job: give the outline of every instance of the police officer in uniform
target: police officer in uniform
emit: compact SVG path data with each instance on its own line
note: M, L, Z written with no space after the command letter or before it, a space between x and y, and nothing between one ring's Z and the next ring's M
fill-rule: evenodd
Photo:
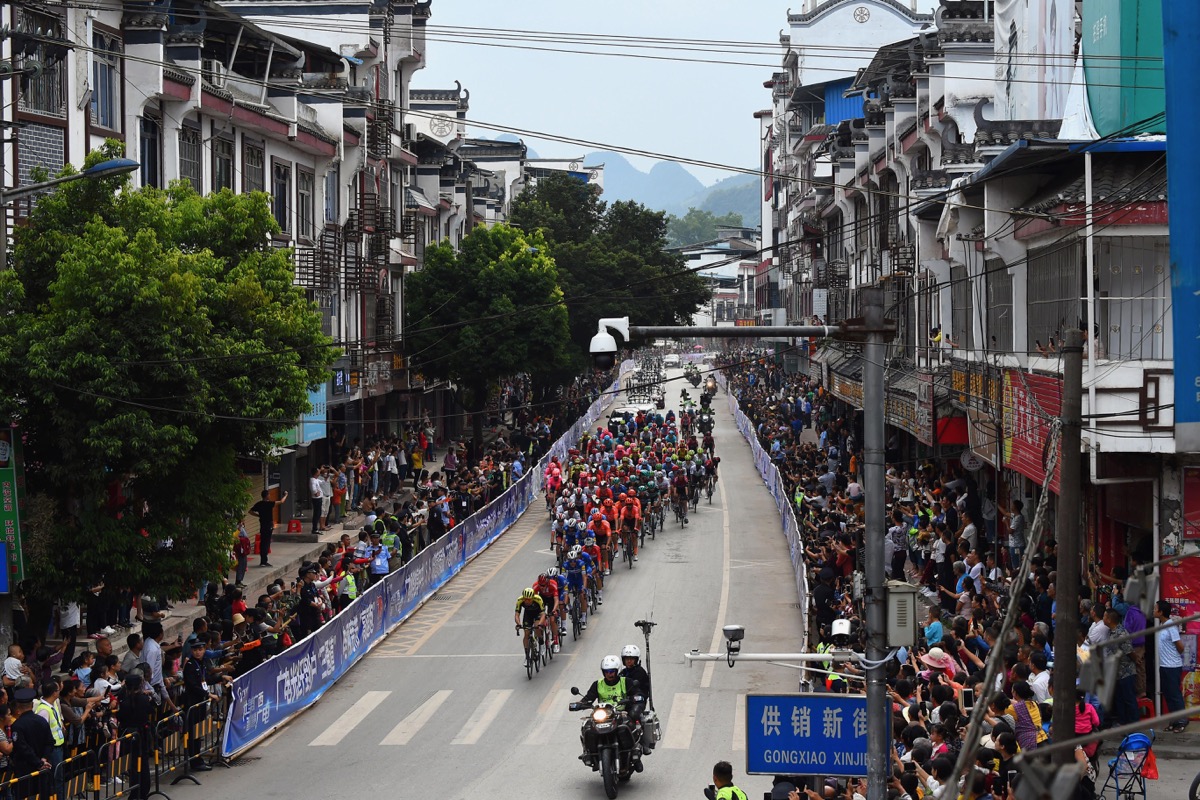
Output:
M718 761L713 768L713 784L704 790L705 797L709 800L748 800L746 793L733 784L733 772L732 765L726 761Z
M570 704L570 710L576 711L591 705L596 700L617 705L641 696L644 689L635 679L621 676L621 661L616 655L607 655L602 660L602 679L593 682L579 702ZM618 738L623 749L633 749L632 732L628 730L618 731ZM632 702L627 705L631 720L639 720L642 709L643 702ZM584 758L595 750L594 741L584 740ZM640 747L634 754L634 767L636 771L641 772ZM586 735L596 736L589 728Z

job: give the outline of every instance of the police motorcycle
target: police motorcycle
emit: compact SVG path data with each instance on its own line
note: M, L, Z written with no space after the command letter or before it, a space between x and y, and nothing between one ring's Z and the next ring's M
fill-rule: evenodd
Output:
M694 388L698 387L701 381L701 377L698 368L693 364L689 364L685 370L685 376L688 381Z
M706 378L704 391L711 397L715 396L718 387L715 379L711 374Z
M614 800L618 793L618 783L630 780L633 773L643 771L642 756L642 726L636 722L646 698L639 694L633 694L621 699L610 694L605 679L596 682L600 694L591 702L571 702L568 707L571 712L586 711L581 728L581 741L584 749L580 759L595 772L600 772L607 799ZM602 671L619 671L621 661L615 656L606 656L602 662ZM582 696L577 687L571 687L572 696Z

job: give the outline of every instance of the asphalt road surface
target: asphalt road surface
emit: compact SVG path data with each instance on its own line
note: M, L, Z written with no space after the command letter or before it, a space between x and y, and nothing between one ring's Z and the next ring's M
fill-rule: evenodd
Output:
M604 797L600 777L578 761L580 714L567 712L571 686L584 690L598 677L601 658L631 643L645 646L634 620L651 617L655 623L650 656L655 705L663 724L663 741L644 759L645 771L621 786L620 797L666 800L700 797L716 760L732 761L737 783L754 799L770 789L770 777L745 777L745 693L796 691L799 673L784 667L743 662L731 670L722 662L687 666L682 653L723 649L722 625L736 623L746 626L745 652L791 652L799 648L801 619L787 550L773 502L759 478L721 393L715 401L717 454L722 458L719 487L710 504L702 498L686 529L669 519L656 541L648 540L634 569L619 566L607 580L604 603L579 641L571 642L569 630L561 653L530 681L525 674L521 644L512 625L512 609L521 590L552 563L548 516L539 504L377 648L310 709L251 752L233 768L201 774L202 788L182 784L169 789L173 798L254 796L259 797L370 797L375 789L393 796L439 798ZM668 382L668 408L677 408L680 388L699 394L680 379Z

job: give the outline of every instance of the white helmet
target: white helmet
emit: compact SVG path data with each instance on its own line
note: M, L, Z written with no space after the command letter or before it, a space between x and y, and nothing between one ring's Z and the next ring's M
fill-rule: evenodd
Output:
M616 655L607 655L602 660L601 667L602 671L617 670L621 669L621 663L619 659Z
M568 558L573 559L578 558L581 554L582 550L579 545L575 545L568 551Z
M633 658L640 661L640 650L638 646L631 644L623 647L621 654L621 659L629 658Z

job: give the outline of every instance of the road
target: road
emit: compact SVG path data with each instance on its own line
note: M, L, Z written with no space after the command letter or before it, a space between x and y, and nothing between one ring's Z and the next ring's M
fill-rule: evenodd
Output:
M771 788L769 778L745 776L743 696L748 692L797 690L797 671L764 664L699 664L688 668L681 655L691 649L706 651L723 648L722 625L733 622L747 626L745 651L794 651L799 645L801 623L787 549L772 501L754 469L747 444L739 436L722 394L714 403L722 479L710 505L703 500L686 529L668 520L666 531L646 545L634 569L618 568L608 580L604 604L578 642L567 642L549 666L528 681L511 611L520 590L552 563L546 513L535 505L519 522L359 664L319 702L230 769L201 774L203 787L172 786L171 797L236 796L250 787L260 797L336 796L351 787L356 797L403 787L424 797L459 798L538 796L604 797L600 777L579 762L579 715L567 711L571 685L584 690L598 676L601 658L629 643L644 644L633 621L651 616L658 624L650 644L655 707L663 721L664 740L645 760L645 771L620 788L622 798L694 799L709 782L714 761L731 760L739 783L755 798ZM677 399L681 381L672 381L668 399Z

